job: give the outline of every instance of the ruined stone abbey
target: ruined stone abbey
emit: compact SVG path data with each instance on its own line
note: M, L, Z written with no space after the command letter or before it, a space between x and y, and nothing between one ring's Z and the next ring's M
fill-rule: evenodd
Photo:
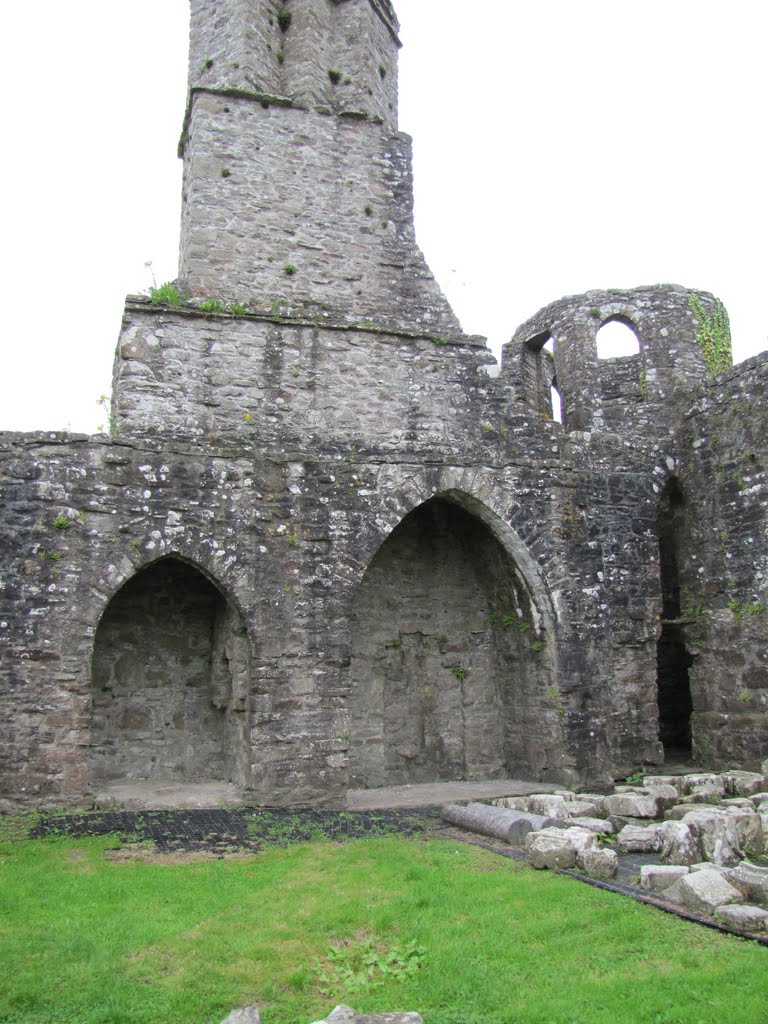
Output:
M527 779L594 786L676 757L714 768L756 766L768 753L768 356L728 368L727 317L714 297L675 286L594 292L554 302L516 330L498 369L482 338L464 335L413 239L410 139L397 131L398 22L390 0L192 0L188 101L180 150L184 165L180 266L177 287L128 298L115 360L111 434L91 437L60 433L0 434L0 807L82 805L115 782L232 782L253 805L342 804L348 790L440 780ZM629 325L639 345L633 356L599 360L595 335L611 320ZM562 423L553 419L553 388L562 403Z

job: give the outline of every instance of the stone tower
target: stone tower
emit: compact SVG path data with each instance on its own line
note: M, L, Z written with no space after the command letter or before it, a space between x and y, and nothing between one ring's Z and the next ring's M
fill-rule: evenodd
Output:
M411 329L455 333L459 327L414 242L410 139L397 131L397 94L398 22L389 0L192 0L188 110L180 149L185 160L180 272L182 285L192 296L222 299L264 309L277 302L312 315L341 313L348 318Z

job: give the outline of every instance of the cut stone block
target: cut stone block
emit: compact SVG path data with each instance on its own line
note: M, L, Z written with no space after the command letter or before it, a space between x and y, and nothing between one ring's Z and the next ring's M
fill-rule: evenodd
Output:
M236 1009L229 1014L222 1024L261 1024L261 1020L258 1008L254 1004Z
M701 842L683 822L673 821L664 821L658 828L661 843L660 858L664 864L676 866L687 866L701 860L702 854Z
M605 812L608 816L631 817L645 819L654 819L657 815L657 800L652 796L634 793L621 793L606 797L604 802Z
M640 876L640 887L650 892L659 893L666 890L677 881L689 873L689 868L685 866L661 865L642 865Z
M605 819L586 816L580 816L569 819L568 824L587 829L599 834L611 835L615 833L615 829L611 821Z
M578 799L582 801L588 802L593 805L595 809L594 814L598 817L604 818L607 816L605 810L605 804L606 794L597 794L588 792L578 794Z
M509 797L503 797L492 799L492 805L514 810L529 811L529 798L526 796L511 796Z
M659 826L646 827L627 825L617 835L617 848L620 853L640 852L645 853L658 853L661 849L661 836Z
M473 802L465 806L454 804L445 805L441 811L441 818L464 829L503 840L511 845L523 846L526 836L532 831L557 825L557 821L552 818L490 805Z
M682 792L684 785L683 777L672 775L646 775L643 780L644 787L652 787L662 785L675 787L678 794Z
M564 797L552 794L534 794L529 797L529 812L552 818L564 818L569 816L566 810L567 804Z
M768 909L768 867L763 867L745 861L728 872L728 880L733 885L749 900Z
M697 811L686 815L683 821L701 841L703 858L716 864L732 866L748 856L760 856L764 849L764 842L762 820L757 813L742 813L737 809L723 811L713 807L709 812Z
M325 1020L313 1022L313 1024L424 1024L421 1016L415 1012L375 1014L359 1014L349 1006L341 1005L336 1007Z
M542 830L528 835L525 842L532 866L539 869L575 868L577 854L586 849L598 847L595 834L586 830L575 828L562 829L546 828Z
M325 1020L325 1024L345 1024L354 1020L357 1015L356 1010L346 1005L342 1004L337 1006Z
M683 777L683 785L686 793L690 793L691 789L695 786L700 785L720 785L720 776L714 773L692 773Z
M678 881L679 890L683 904L694 912L712 915L717 908L726 904L743 903L743 896L739 891L727 882L719 872L710 870L706 871L692 872Z
M593 849L597 848L597 836L590 830L578 827L569 827L563 830L578 852L588 849Z
M768 910L748 905L726 905L716 909L715 916L728 927L743 931L763 931L768 930Z
M756 808L760 809L762 804L768 805L768 792L762 791L752 795L749 799Z
M722 800L722 806L728 808L738 808L745 809L749 811L754 811L755 809L754 805L750 799L743 797L731 797Z
M704 803L680 803L668 809L664 814L664 818L668 820L682 820L688 814L694 811L701 811L708 812L712 806Z
M564 811L564 815L569 819L577 817L597 817L597 809L595 803L579 799L573 800L566 800Z
M713 800L712 797L722 797L726 795L726 790L725 785L722 779L718 778L715 782L707 782L699 783L690 787L689 792L690 796L702 795L702 802L718 802L717 800Z
M645 787L645 792L656 800L657 812L657 817L661 816L663 811L677 803L678 799L678 793L675 787L661 784L659 785Z
M684 803L691 804L695 803L708 804L719 804L722 800L724 796L724 789L722 786L700 785L693 788L690 794L681 798L679 803Z
M615 851L603 848L588 848L578 852L576 860L577 867L589 877L600 880L609 880L616 877L618 870L619 858Z
M734 796L748 797L764 788L765 779L761 773L757 773L742 771L732 771L723 774L722 778L726 789L728 793Z
M707 871L715 871L724 876L728 880L730 873L733 869L706 861L702 861L690 865L690 872Z

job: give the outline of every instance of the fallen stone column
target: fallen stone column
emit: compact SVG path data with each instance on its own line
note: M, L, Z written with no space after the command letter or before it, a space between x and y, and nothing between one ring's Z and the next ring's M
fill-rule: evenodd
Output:
M467 830L502 840L514 846L523 846L528 833L547 827L560 825L556 819L536 814L473 802L467 805L448 804L443 807L441 813L443 820Z

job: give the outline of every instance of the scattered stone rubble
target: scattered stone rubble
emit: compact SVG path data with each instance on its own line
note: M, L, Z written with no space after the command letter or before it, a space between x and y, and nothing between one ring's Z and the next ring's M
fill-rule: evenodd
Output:
M562 789L530 795L494 799L492 808L482 804L450 805L443 809L443 818L453 824L499 838L524 849L533 868L578 870L595 879L608 880L617 877L620 855L636 854L651 855L659 862L642 865L638 886L694 913L708 915L739 931L768 931L768 863L753 863L768 853L768 758L758 772L734 771L680 775L645 775L641 785L619 785L610 794L578 793Z
M417 1013L411 1012L374 1015L361 1015L350 1007L342 1004L335 1007L329 1016L322 1021L317 1021L313 1024L423 1024L421 1016ZM257 1007L253 1005L235 1009L221 1024L261 1024L261 1018Z

